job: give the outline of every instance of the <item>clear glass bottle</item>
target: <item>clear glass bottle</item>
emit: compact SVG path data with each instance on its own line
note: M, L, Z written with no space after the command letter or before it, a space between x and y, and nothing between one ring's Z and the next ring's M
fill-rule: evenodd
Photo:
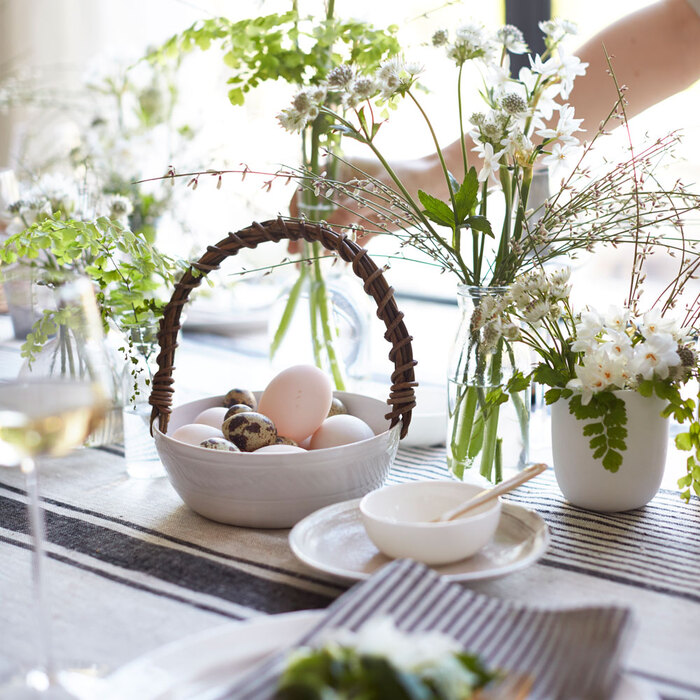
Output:
M503 467L522 469L527 465L529 457L529 394L527 390L509 393L504 390L517 369L527 371L527 353L501 335L497 322L489 324L488 319L492 317L492 308L507 291L506 287L473 287L462 285L458 289L460 321L450 357L448 372L448 424L446 442L448 466L457 477L463 478L465 470L477 467L482 475L494 483L503 479Z
M151 382L156 370L157 345L156 341L158 326L157 321L150 321L132 325L125 329L127 360L123 375L123 388L124 402L122 414L123 418L124 448L127 474L132 478L149 479L163 477L166 473L157 452L154 440L150 433L150 423L151 407L148 401L151 389Z

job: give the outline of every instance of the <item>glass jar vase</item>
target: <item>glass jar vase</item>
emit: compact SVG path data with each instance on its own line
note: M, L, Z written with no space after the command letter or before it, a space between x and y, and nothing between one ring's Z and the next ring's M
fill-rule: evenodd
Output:
M463 478L466 470L477 468L482 476L493 482L502 481L504 468L522 469L527 465L529 448L529 390L508 391L514 387L509 385L517 370L526 371L528 360L526 351L508 340L504 334L498 307L509 290L505 287L474 287L462 285L458 288L460 320L450 357L448 371L448 424L446 440L447 460L450 469L459 479Z

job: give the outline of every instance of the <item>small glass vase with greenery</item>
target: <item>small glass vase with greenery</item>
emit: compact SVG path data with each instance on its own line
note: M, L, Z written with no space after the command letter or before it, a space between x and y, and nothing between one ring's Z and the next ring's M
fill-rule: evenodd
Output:
M45 272L68 271L83 274L92 280L95 286L99 309L106 329L116 329L121 335L117 350L123 361L113 368L113 399L116 411L121 412L121 403L135 400L142 385L139 354L144 345L134 343L132 329L141 326L151 327L167 300L162 298L163 291L172 286L185 264L162 253L142 236L131 231L118 220L106 216L86 221L62 216L60 212L40 215L28 228L11 235L0 244L0 260L5 267L16 263ZM48 309L41 311L21 349L29 373L36 362L47 363L57 375L77 376L81 366L74 354L70 332L62 322L60 311ZM124 393L122 385L123 365L129 366L133 382ZM150 337L149 346L153 351L156 338Z

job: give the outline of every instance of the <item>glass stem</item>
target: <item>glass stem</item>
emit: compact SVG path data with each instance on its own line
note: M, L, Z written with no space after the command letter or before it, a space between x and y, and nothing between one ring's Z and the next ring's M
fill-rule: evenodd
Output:
M21 460L21 469L25 476L28 498L28 504L30 524L30 533L32 541L32 589L33 605L37 638L38 670L44 673L49 684L53 683L54 675L54 665L52 651L51 633L46 598L44 570L45 560L45 528L44 515L39 496L39 486L38 475L35 462L31 457L26 457Z

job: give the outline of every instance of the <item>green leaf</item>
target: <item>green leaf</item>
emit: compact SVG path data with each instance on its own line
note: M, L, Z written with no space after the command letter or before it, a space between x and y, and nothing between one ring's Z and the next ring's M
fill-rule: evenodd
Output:
M591 423L584 425L583 432L584 436L598 435L604 432L604 425L601 423Z
M479 184L476 170L473 166L466 175L461 185L455 194L456 215L459 223L463 222L469 216L474 214L479 190ZM483 230L475 226L471 226L476 230Z
M441 225L447 226L454 229L455 224L454 215L448 204L419 189L418 196L420 201L424 208L424 214L433 221Z
M609 450L603 459L603 465L605 469L613 473L617 472L623 461L623 457L620 453L613 450Z
M678 449L684 451L688 451L692 449L691 437L689 433L681 433L676 435L675 440L675 444Z
M493 238L494 236L489 220L485 216L475 215L467 218L465 223L469 225L473 229L481 232Z

